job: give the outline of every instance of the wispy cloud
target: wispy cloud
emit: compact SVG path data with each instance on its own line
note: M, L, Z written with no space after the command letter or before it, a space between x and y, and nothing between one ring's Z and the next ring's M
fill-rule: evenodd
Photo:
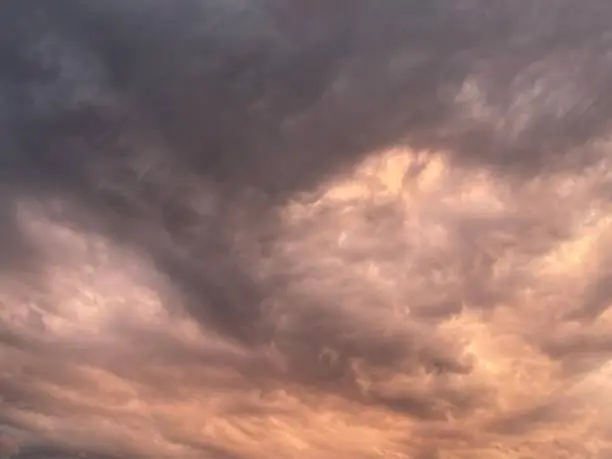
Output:
M1 252L0 257L0 458L163 458L262 459L267 457L442 459L606 458L612 450L610 406L612 362L610 295L612 218L609 201L612 178L609 155L612 69L608 28L612 10L603 0L582 2L538 0L529 5L511 1L339 2L221 1L150 2L137 8L126 2L36 1L7 1L0 29Z

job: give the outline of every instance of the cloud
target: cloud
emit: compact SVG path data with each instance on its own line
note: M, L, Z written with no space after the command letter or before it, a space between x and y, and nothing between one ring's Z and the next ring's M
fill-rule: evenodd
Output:
M612 353L608 287L610 230L609 90L608 21L612 13L603 1L593 0L577 9L571 2L540 0L528 6L509 1L351 2L197 1L147 3L59 1L51 8L34 1L7 2L0 32L0 122L2 193L0 204L0 369L0 453L18 458L186 458L255 459L279 456L301 458L603 458L610 449L609 383Z

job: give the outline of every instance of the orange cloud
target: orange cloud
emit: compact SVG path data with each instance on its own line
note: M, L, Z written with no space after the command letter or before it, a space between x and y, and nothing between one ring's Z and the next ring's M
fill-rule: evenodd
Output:
M155 1L136 10L123 2L90 3L62 1L52 8L23 0L6 6L11 22L0 28L1 96L0 291L0 455L16 458L305 459L351 458L446 459L607 458L611 453L612 319L609 282L612 278L609 135L611 68L605 39L612 10L595 0L577 10L567 1L537 0L530 9L513 2L373 3L357 0L328 7L318 1L307 8L270 0L258 3L189 1L179 5Z

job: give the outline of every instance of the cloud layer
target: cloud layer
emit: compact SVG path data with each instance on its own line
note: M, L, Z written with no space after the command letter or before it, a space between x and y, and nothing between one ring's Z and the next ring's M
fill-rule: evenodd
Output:
M0 26L0 175L0 455L21 459L209 458L213 459L314 458L482 459L605 458L612 454L612 367L611 258L606 250L612 245L610 130L612 65L609 26L612 10L604 0L534 2L462 0L373 2L362 0L328 2L188 0L176 5L156 0L140 5L109 1L7 1Z

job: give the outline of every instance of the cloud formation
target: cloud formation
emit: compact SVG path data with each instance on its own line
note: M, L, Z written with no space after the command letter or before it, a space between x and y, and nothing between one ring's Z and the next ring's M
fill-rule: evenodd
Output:
M612 225L609 203L612 178L609 154L612 68L609 26L612 9L604 0L515 2L474 0L297 2L293 1L188 0L178 4L155 0L139 6L119 1L7 1L0 24L0 175L0 457L120 459L130 457L179 459L348 458L446 459L607 458L612 452L611 367L612 355L610 296Z

